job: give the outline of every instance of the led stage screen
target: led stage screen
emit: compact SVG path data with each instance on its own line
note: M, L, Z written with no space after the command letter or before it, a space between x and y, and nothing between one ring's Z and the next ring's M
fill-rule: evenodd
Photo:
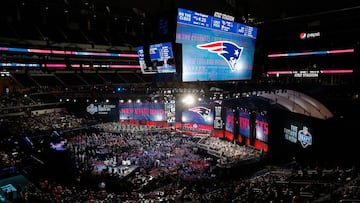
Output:
M257 28L246 25L191 11L179 8L178 12L176 36L176 43L182 44L182 79L184 82L199 81L213 81L236 80L244 80L251 79L253 66Z
M244 110L240 109L239 112L239 131L240 135L249 138L250 136L250 116L249 112L248 112Z
M149 120L152 121L166 121L165 112L165 107L164 103L160 102L158 103L150 103L148 104L149 112Z
M226 108L226 117L225 130L230 132L233 133L234 131L234 113L232 109L228 108L227 110Z
M119 116L120 120L135 120L154 121L165 121L165 117L164 104L162 103L121 103L120 101L119 106Z
M134 110L133 103L125 103L119 102L119 119L122 120L133 120L133 112Z
M214 112L210 109L212 109L210 105L206 104L198 104L193 106L192 106L185 109L182 113L182 122L186 123L190 123L208 125L213 125L214 116Z
M256 139L266 143L268 142L268 123L267 118L266 116L261 114L262 113L257 112L256 114L255 127L255 137Z

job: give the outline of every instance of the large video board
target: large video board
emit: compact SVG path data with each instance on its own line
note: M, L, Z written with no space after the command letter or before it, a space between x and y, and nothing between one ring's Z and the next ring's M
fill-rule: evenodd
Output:
M257 28L231 21L179 8L178 11L176 37L176 43L182 44L182 79L184 82L199 81L213 81L236 80L244 80L251 79L253 66Z
M142 72L142 73L146 74L167 73L175 73L176 71L174 56L173 52L172 43L170 42L163 42L165 43L150 44L149 46L149 50L148 50L150 62L152 64L146 64L145 57L144 47L142 46L137 47L138 57L139 55L139 61Z

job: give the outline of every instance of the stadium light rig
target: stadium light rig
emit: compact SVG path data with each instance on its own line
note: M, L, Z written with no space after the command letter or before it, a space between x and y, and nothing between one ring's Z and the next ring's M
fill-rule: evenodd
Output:
M193 95L186 95L182 100L183 103L187 105L189 105L194 104L195 100Z

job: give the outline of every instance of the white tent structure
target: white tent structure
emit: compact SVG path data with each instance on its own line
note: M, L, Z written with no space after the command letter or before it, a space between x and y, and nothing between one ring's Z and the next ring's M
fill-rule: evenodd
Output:
M270 100L272 103L281 105L287 109L292 112L301 114L325 120L333 117L334 116L329 109L317 100L303 93L291 90L285 89L287 90L278 90L274 92L263 92L257 96L259 96Z

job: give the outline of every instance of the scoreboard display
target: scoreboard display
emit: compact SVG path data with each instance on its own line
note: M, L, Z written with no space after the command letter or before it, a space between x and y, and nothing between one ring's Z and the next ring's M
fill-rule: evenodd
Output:
M182 81L186 82L203 81L215 81L244 80L251 79L253 66L257 28L213 16L211 16L200 13L179 8L178 11L176 35L176 43L182 44Z
M175 73L176 71L175 63L172 45L171 42L164 42L166 43L151 44L149 47L149 56L151 64L146 64L145 57L144 47L142 46L137 47L138 57L139 55L139 61L142 72L143 73L147 74L166 73Z
M249 37L255 39L257 35L257 28L243 24L227 20L213 16L211 16L193 11L188 10L180 8L178 10L178 17L177 22L182 24L186 24L190 25L199 26L204 28L208 28L221 31L237 34L241 36Z

